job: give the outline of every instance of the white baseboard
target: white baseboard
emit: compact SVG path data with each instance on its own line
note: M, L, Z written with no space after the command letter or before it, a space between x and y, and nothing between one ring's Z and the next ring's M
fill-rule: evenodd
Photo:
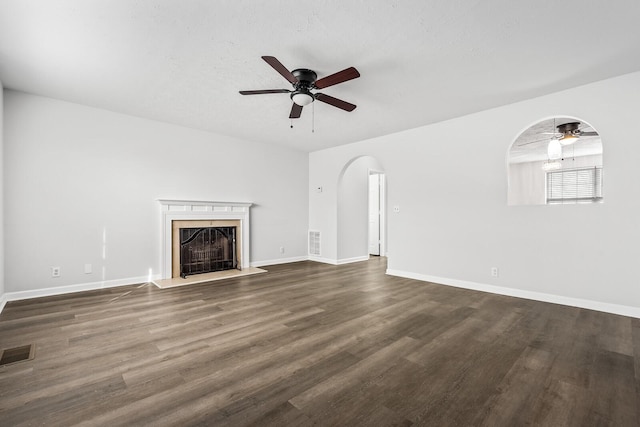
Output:
M601 302L538 292L524 290L497 286L455 279L432 276L398 270L388 269L385 274L438 284L485 292L557 304L587 309L636 318L640 318L640 307L635 307Z
M300 256L298 257L282 258L278 259L252 262L250 264L251 267L260 267L270 265L274 265L281 264L290 263L309 260L309 256Z
M149 276L136 277L111 280L64 286L32 290L5 293L0 298L0 314L7 302L28 299L64 294L78 292L102 289L149 282ZM156 275L150 279L160 279L160 275Z
M334 265L338 265L337 260L320 257L318 256L311 255L307 258L311 261L317 262Z
M364 261L368 261L369 260L369 256L367 255L365 256L356 257L341 259L337 260L337 265L340 265L352 263Z
M8 301L6 297L6 294L2 294L0 297L0 312L1 314L5 306Z
M340 265L358 262L365 261L369 260L369 256L356 257L350 258L341 259L335 260L337 259L330 259L311 255L307 258L311 261L317 262L334 265Z

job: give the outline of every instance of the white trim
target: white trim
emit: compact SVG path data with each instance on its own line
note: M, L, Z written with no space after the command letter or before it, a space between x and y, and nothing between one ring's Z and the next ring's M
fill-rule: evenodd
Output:
M369 259L369 255L365 255L367 256L363 256L341 259L337 260L314 256L308 256L308 260L316 262L324 263L334 265L341 265L370 260Z
M170 206L172 210L189 210L190 205L191 206L220 207L224 208L229 207L243 207L248 208L252 206L252 203L246 202L231 202L209 201L182 200L162 199L158 199L158 202L162 205Z
M385 274L401 277L461 288L521 298L581 308L637 318L640 318L640 307L628 306L595 301L544 293L504 287L448 278L439 277L426 275L398 270L387 269Z
M284 264L289 263L309 260L309 256L301 256L297 257L284 258L271 260L251 262L251 267L261 267L271 265Z
M386 174L381 172L379 186L380 184L380 210L381 208L380 217L380 256L387 256L387 220L386 179Z
M354 257L350 258L340 259L336 261L336 265L340 265L358 262L364 261L368 261L369 259L369 254L365 256Z
M386 212L387 208L386 197L386 177L385 172L374 169L369 169L369 175L375 174L379 175L379 179L378 183L379 189L379 224L380 228L379 235L379 256L387 256L386 246L387 224Z
M338 265L338 264L337 260L325 258L317 256L312 256L311 254L308 258L308 260L312 261L317 262L334 265Z
M28 299L59 295L71 293L103 289L122 286L132 285L136 284L149 283L150 276L136 277L78 284L65 286L23 291L4 293L0 299L0 313L7 302ZM160 279L159 274L153 277L153 279Z
M161 237L162 247L160 264L162 268L161 279L167 279L172 277L172 256L171 252L172 244L172 221L181 220L239 220L241 224L241 237L242 241L241 266L251 266L250 255L250 208L253 203L179 200L159 199L161 211Z
M5 306L8 301L7 296L7 294L2 294L0 297L0 312L1 314Z

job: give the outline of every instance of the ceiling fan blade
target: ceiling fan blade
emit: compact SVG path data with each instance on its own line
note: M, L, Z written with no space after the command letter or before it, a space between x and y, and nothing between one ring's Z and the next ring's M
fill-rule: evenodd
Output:
M580 132L580 136L598 136L600 135L596 132L593 132L589 131L587 132Z
M545 139L540 139L526 142L515 145L518 147L520 147L524 146L541 142L548 142L551 140L548 138L543 138Z
M240 94L245 95L267 94L278 93L288 93L291 91L284 89L272 89L268 90L247 90L239 91Z
M317 100L331 105L341 109L349 112L353 111L356 107L356 105L347 102L321 93L314 95Z
M333 74L322 78L318 80L314 84L316 88L321 89L344 82L353 79L360 77L359 73L354 67L350 67L346 69Z
M303 107L295 103L293 103L289 118L292 119L300 118Z
M279 73L288 80L291 84L297 84L298 82L297 78L281 63L273 56L262 56L262 59L275 69Z

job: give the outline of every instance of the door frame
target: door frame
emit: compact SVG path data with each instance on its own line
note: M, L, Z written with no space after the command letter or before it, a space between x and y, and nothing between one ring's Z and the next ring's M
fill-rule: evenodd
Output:
M384 172L376 169L368 169L368 177L372 175L379 175L379 223L379 256L386 256L387 252L386 247L386 177ZM367 196L369 199L370 183L368 179ZM369 232L368 237L367 247L369 247ZM369 221L369 215L366 220Z

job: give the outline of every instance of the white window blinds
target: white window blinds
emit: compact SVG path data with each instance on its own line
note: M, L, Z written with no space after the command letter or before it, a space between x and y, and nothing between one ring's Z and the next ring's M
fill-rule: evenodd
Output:
M547 195L546 200L548 204L587 203L592 203L602 201L602 167L590 167L592 168L572 169L547 172Z

